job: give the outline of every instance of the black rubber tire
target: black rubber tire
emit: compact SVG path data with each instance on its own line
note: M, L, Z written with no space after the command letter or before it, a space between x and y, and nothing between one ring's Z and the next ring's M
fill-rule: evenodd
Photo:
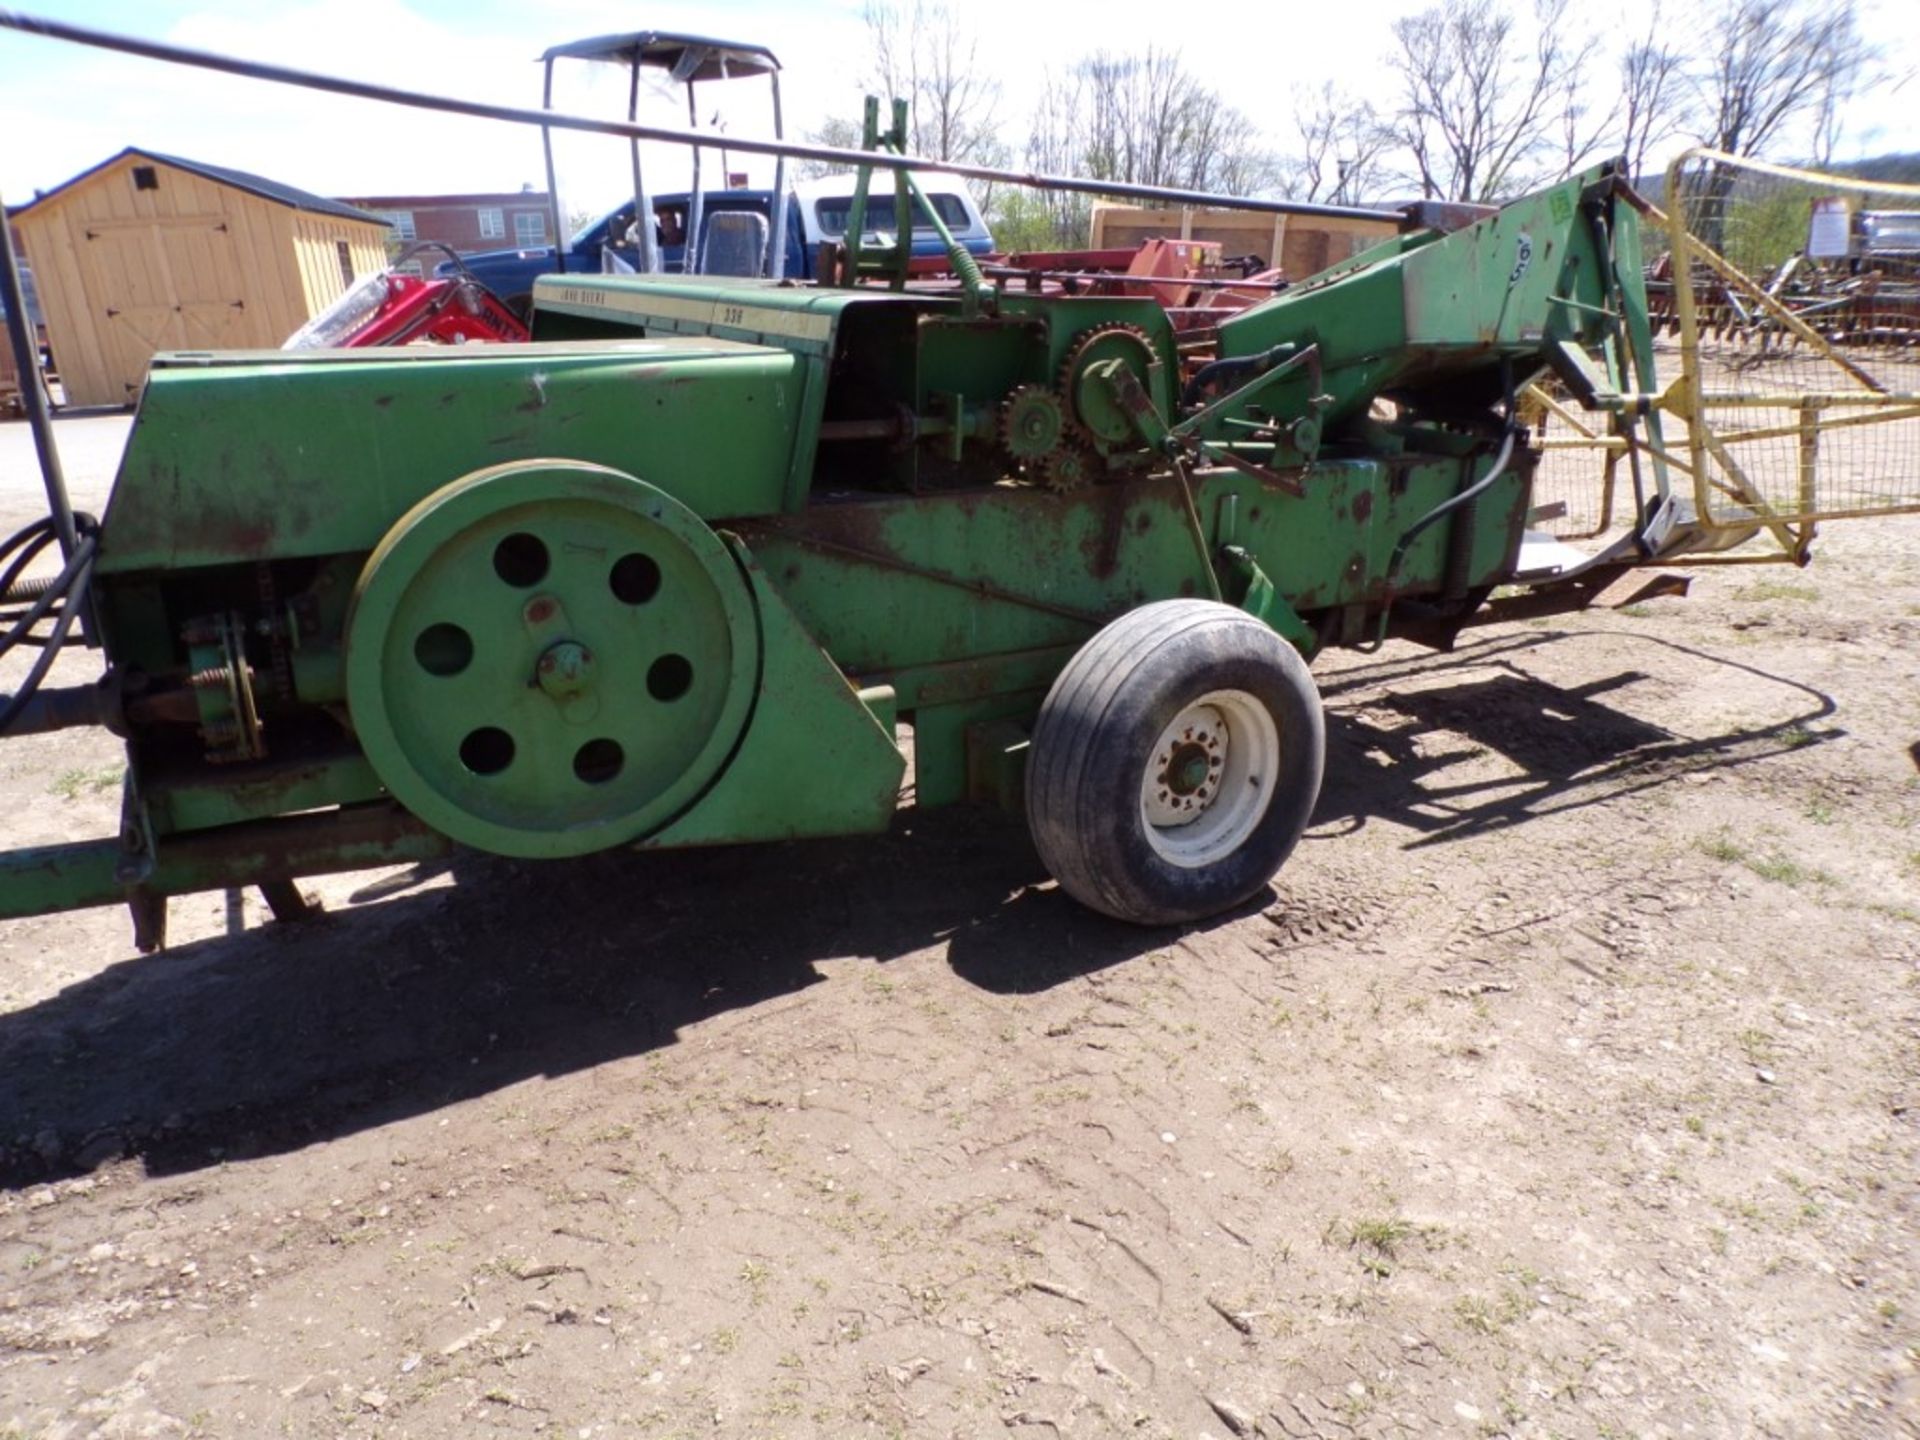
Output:
M1288 857L1308 823L1319 792L1325 756L1324 720L1317 690L1299 653L1262 622L1230 605L1200 600L1172 600L1143 606L1108 624L1061 670L1042 705L1032 738L1026 782L1026 808L1031 835L1045 865L1067 893L1096 911L1133 923L1157 925L1190 922L1235 907L1264 887ZM1149 843L1140 796L1141 780L1160 734L1187 705L1216 690L1240 690L1264 705L1278 732L1280 756L1266 809L1239 847L1210 864L1188 869L1165 859Z

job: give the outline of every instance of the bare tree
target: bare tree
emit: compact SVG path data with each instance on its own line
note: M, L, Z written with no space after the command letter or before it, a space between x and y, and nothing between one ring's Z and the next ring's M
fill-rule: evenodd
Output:
M1024 153L1028 167L1037 173L1075 174L1083 160L1083 79L1077 68L1060 75L1049 71L1032 115ZM1084 243L1090 223L1091 200L1085 195L1051 191L1016 192L1026 227L1021 243L1025 248L1070 247Z
M1482 202L1496 199L1552 173L1569 173L1597 147L1601 126L1590 125L1578 99L1581 77L1589 70L1599 42L1594 37L1575 39L1569 15L1572 0L1533 0L1534 37L1530 47L1500 0L1443 0L1439 5L1392 22L1397 51L1391 62L1403 82L1403 101L1397 122L1397 135L1413 164L1413 176L1426 196Z
M1638 180L1645 172L1650 151L1679 133L1686 121L1685 90L1687 59L1678 48L1660 40L1663 30L1661 6L1655 3L1644 39L1630 43L1621 60L1621 92L1616 113L1619 127L1619 150L1626 160L1630 177Z
M1761 156L1789 145L1805 147L1800 153L1829 154L1838 133L1840 106L1861 86L1872 82L1867 69L1873 53L1857 28L1854 0L1728 0L1707 33L1705 63L1692 80L1703 122L1697 134L1712 148L1731 154ZM1736 167L1714 160L1686 178L1683 202L1693 232L1715 250L1724 246L1730 216L1739 199Z
M891 0L871 0L863 14L872 50L870 81L887 97L905 98L910 104L908 140L910 152L934 159L991 162L993 156L1005 154L995 126L1000 86L980 57L978 33L942 0L912 0L904 5Z
M1151 48L1142 55L1097 51L1059 73L1050 72L1033 115L1025 152L1028 165L1035 170L1102 180L1249 195L1274 186L1277 166L1247 118L1204 83L1174 53ZM1044 201L1056 244L1071 246L1084 241L1091 207L1085 197L1054 195Z
M1824 132L1830 145L1838 109L1866 79L1871 50L1858 30L1854 0L1729 0L1707 32L1705 65L1692 81L1702 109L1701 139L1714 148L1734 154L1761 155L1791 140L1818 148Z
M815 129L806 133L804 138L811 143L835 147L858 149L862 140L861 125L847 118L838 116L829 116ZM790 163L796 180L814 179L829 175L849 172L853 167L849 164L820 160L799 160Z
M1306 107L1294 110L1294 122L1301 148L1287 178L1287 190L1296 199L1342 205L1356 205L1369 198L1386 178L1388 156L1398 141L1393 129L1382 120L1369 102L1348 97L1329 80Z

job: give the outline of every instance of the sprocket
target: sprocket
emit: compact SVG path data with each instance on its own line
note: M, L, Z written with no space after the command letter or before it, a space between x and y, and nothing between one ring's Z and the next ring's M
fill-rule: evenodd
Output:
M1038 477L1047 490L1062 494L1077 491L1091 483L1103 468L1099 457L1083 442L1073 441L1058 449L1041 464Z
M1157 359L1149 333L1141 327L1123 322L1093 327L1074 338L1059 373L1058 390L1067 400L1068 410L1077 427L1102 450L1125 446L1136 438L1132 421L1117 403L1107 385L1087 372L1098 363L1120 358L1144 386Z
M1064 402L1052 389L1044 385L1026 384L1012 390L1002 404L1000 418L1001 439L1007 451L1017 463L1042 462L1061 446L1068 434L1069 420Z

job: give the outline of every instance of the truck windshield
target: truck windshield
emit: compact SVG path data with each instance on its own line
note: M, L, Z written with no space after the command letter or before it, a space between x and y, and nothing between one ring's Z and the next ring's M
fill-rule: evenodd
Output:
M578 247L593 238L596 231L604 230L603 241L610 240L616 243L624 239L632 220L632 207L628 206L616 211L591 218L585 221L569 240L569 247Z
M815 201L815 211L821 233L838 237L845 233L852 204L852 197L829 197ZM956 194L935 192L928 197L942 221L951 229L970 229L971 223L964 203ZM874 230L891 230L895 225L893 196L889 195L869 195L866 212L866 224ZM930 230L934 227L924 208L916 204L915 230Z

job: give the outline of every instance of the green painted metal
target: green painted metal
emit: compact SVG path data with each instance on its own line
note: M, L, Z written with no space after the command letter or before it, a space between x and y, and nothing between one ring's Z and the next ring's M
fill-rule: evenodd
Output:
M163 835L206 830L330 806L355 804L380 799L384 786L363 753L355 750L330 757L305 757L295 764L271 761L198 769L157 781L149 780L142 797L157 830Z
M404 516L367 562L347 624L347 700L361 744L387 788L413 812L459 841L504 854L541 858L583 854L639 838L669 820L709 783L733 748L754 705L762 648L752 600L726 547L696 515L655 487L607 468L552 462L521 462L480 471L434 493Z
M1309 390L1317 384L1327 399L1317 418L1330 437L1362 423L1372 402L1382 396L1407 400L1417 411L1443 419L1482 410L1500 391L1504 363L1522 380L1556 362L1559 343L1596 348L1613 344L1625 324L1645 359L1646 306L1640 271L1637 216L1616 196L1613 172L1602 166L1507 206L1485 220L1450 235L1420 232L1395 238L1220 325L1222 358L1253 358L1282 345L1318 348L1317 374L1296 371L1280 394L1263 393L1254 404L1224 409L1203 430L1209 440L1233 443L1236 423L1311 412ZM1276 461L1303 458L1282 439ZM1618 236L1617 252L1609 255L1605 243Z
M895 812L906 759L895 742L891 723L882 723L859 692L809 634L748 548L736 540L732 543L752 590L763 630L765 661L755 713L738 751L710 791L677 821L642 843L645 848L667 848L742 840L876 832L886 829Z
M294 815L227 826L169 843L137 889L148 896L158 897L435 859L452 851L452 841L397 806L377 802L308 815ZM120 876L125 854L117 840L99 840L17 850L0 855L0 919L63 912L127 900L130 888Z
M835 288L689 277L564 276L539 283L534 345L491 349L164 357L154 370L105 520L94 597L108 663L129 676L127 840L0 855L0 915L156 895L431 853L454 842L527 858L876 830L889 824L905 763L894 721L914 727L915 804L1018 795L1023 731L1060 668L1105 622L1156 598L1221 593L1306 651L1455 622L1515 571L1535 458L1523 445L1467 507L1441 510L1494 466L1506 391L1553 368L1591 368L1607 387L1655 391L1634 216L1606 171L1593 171L1452 234L1405 234L1221 324L1215 373L1191 373L1166 314L1147 298ZM1016 457L1000 441L1014 392L1048 395L1066 422ZM211 737L239 716L257 754L232 764ZM218 687L188 677L239 657Z
M884 292L812 289L758 279L723 280L702 276L567 275L541 277L535 285L536 335L629 334L640 330L650 337L699 337L760 346L776 346L794 355L829 355L851 312L877 306L896 308L905 302L924 314L958 310L957 300L935 294L914 295L909 302Z
M713 340L620 341L608 343L251 354L197 358L162 357L150 380L104 521L101 577L372 550L404 511L445 484L485 467L515 460L560 456L641 475L708 519L779 510L802 386L802 362L784 350Z

